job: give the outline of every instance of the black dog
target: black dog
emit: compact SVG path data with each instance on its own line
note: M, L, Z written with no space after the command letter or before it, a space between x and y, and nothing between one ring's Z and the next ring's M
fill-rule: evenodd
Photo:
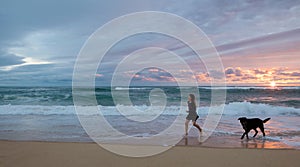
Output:
M265 136L264 127L264 125L262 125L271 119L272 118L268 118L264 120L262 120L258 118L248 119L245 117L240 117L242 118L238 118L238 119L242 125L244 130L245 130L245 131L241 137L242 140L246 134L247 139L249 139L248 134L252 128L255 132L255 133L253 137L255 137L257 135L258 131L255 129L259 128L263 134L263 136Z

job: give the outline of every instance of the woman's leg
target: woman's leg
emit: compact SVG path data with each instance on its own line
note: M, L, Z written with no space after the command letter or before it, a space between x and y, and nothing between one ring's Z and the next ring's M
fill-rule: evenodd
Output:
M193 121L193 126L194 126L200 131L198 132L202 132L202 130L198 124L197 125L196 121Z
M188 133L188 125L190 121L191 120L187 120L186 118L185 125L185 134L187 137Z

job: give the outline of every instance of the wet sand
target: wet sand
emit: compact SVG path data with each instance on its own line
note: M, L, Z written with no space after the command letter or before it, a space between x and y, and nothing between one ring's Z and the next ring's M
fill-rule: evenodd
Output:
M187 137L182 139L177 145L178 146L187 146L196 147L194 146L217 148L246 148L267 149L296 149L288 145L278 141L274 141L266 139L260 138L252 138L240 140L240 136L212 136L207 139L207 140L203 142L199 142L198 138L196 137Z
M192 143L196 141L196 138L188 138L188 146L183 146L181 142L176 146L167 151L157 155L143 158L131 158L117 155L106 150L94 143L75 143L53 142L32 142L10 141L0 141L0 166L3 167L47 167L54 166L75 167L90 166L88 167L98 166L106 166L104 167L117 166L123 167L130 166L170 166L174 167L181 166L197 166L216 167L223 166L242 167L265 166L280 167L284 166L295 167L299 165L299 161L300 151L292 149L257 149L261 146L258 144L256 149L246 149L242 143L243 148L214 148L208 147L209 141L202 146L198 144L194 146ZM264 147L269 146L265 142Z

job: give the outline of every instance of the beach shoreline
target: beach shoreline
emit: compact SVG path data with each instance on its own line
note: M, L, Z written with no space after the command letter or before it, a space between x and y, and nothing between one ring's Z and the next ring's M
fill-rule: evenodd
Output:
M279 149L273 149L255 148L251 149L243 148L214 148L202 146L188 146L178 145L165 152L153 156L141 158L133 158L117 155L106 150L95 143L56 142L11 141L0 140L0 166L10 167L16 166L20 167L25 166L46 166L70 166L74 167L81 166L149 166L183 166L194 165L217 166L278 166L289 166L293 167L298 165L298 158L300 154L300 150L283 148Z
M190 136L184 137L175 145L171 145L165 144L158 145L149 143L150 144L146 144L146 146L159 146L168 147L172 146L195 147L216 148L217 149L221 148L228 149L263 149L278 150L282 149L293 150L299 150L300 152L300 147L294 147L286 144L280 141L271 140L261 137L245 139L240 139L239 136L232 136L228 135L220 136L213 136L215 135L208 137L209 138L204 141L200 142L198 137L194 136ZM0 139L0 142L29 142L52 143L72 143L76 144L77 143L93 144L97 143L93 141L56 141L34 140L12 140ZM133 145L124 141L123 143L114 142L108 143L101 143L105 145L107 144L110 145ZM137 146L141 145L145 146L145 144L140 143L136 143Z

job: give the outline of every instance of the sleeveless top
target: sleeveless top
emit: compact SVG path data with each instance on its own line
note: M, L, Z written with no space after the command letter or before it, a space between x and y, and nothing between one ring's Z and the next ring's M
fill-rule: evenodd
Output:
M194 116L196 117L197 115L196 109L196 105L193 103L188 101L188 110L189 114L187 115Z

